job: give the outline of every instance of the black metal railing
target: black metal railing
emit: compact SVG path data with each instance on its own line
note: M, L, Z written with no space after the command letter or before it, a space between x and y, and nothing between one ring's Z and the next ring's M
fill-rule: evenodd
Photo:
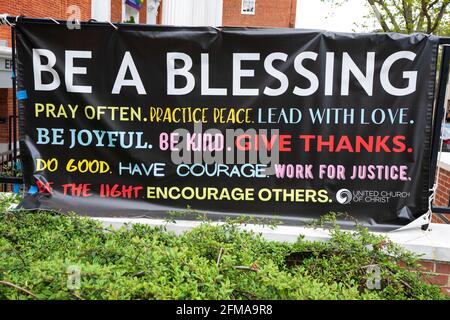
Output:
M17 139L18 130L17 126L18 116L16 114L8 116L8 150L0 153L0 192L17 192L22 184L23 183L22 172L19 149L17 145L18 142L14 140Z
M13 161L13 150L8 150L0 153L0 192L7 192L16 191L22 183L22 171L19 164L19 161ZM19 157L16 155L16 159Z

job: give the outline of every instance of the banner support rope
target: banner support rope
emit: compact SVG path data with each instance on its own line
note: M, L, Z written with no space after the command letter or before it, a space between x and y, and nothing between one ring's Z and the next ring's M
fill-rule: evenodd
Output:
M111 22L110 21L106 21L116 30L118 30L118 27Z
M1 24L5 24L11 27L14 27L14 24L9 22L8 19L10 16L7 14L0 14L0 20ZM16 16L16 22L17 20L18 16L17 18Z
M55 23L59 25L61 24L58 22L58 21L51 17L46 17L43 19L48 19L53 21Z

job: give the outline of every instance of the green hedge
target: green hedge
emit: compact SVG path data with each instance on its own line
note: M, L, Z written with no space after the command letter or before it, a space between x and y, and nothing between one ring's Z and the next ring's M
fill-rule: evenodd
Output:
M348 299L444 299L437 287L424 284L417 273L404 270L397 266L397 261L403 261L414 268L414 257L383 239L372 235L362 228L353 234L341 231L336 225L332 231L332 240L326 243L312 243L301 239L295 244L268 242L257 234L240 231L237 225L232 223L216 226L206 223L180 236L165 231L164 227L156 228L137 224L116 230L105 230L102 225L92 219L73 215L63 215L47 212L3 211L0 215L0 299ZM366 270L372 265L379 265L381 276L381 289L368 289L367 282L374 278ZM68 286L71 266L81 270L80 288Z

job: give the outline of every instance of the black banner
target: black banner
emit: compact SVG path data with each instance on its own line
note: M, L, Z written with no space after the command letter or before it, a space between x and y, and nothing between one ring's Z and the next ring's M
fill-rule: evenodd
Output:
M27 208L47 208L97 216L160 216L169 211L189 208L215 214L258 214L285 217L316 218L328 212L346 212L359 220L373 224L406 224L428 210L431 128L438 38L426 35L374 34L353 34L287 29L264 29L119 25L117 30L108 24L82 24L79 30L70 30L63 24L23 22L17 24L17 40L21 149L25 180L38 190L23 203Z

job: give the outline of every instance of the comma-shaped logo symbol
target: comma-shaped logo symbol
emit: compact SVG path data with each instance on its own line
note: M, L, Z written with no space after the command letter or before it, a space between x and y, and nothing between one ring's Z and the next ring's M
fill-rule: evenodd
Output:
M346 189L341 189L337 191L336 196L336 200L341 204L347 204L351 202L352 198L352 194L350 190Z

